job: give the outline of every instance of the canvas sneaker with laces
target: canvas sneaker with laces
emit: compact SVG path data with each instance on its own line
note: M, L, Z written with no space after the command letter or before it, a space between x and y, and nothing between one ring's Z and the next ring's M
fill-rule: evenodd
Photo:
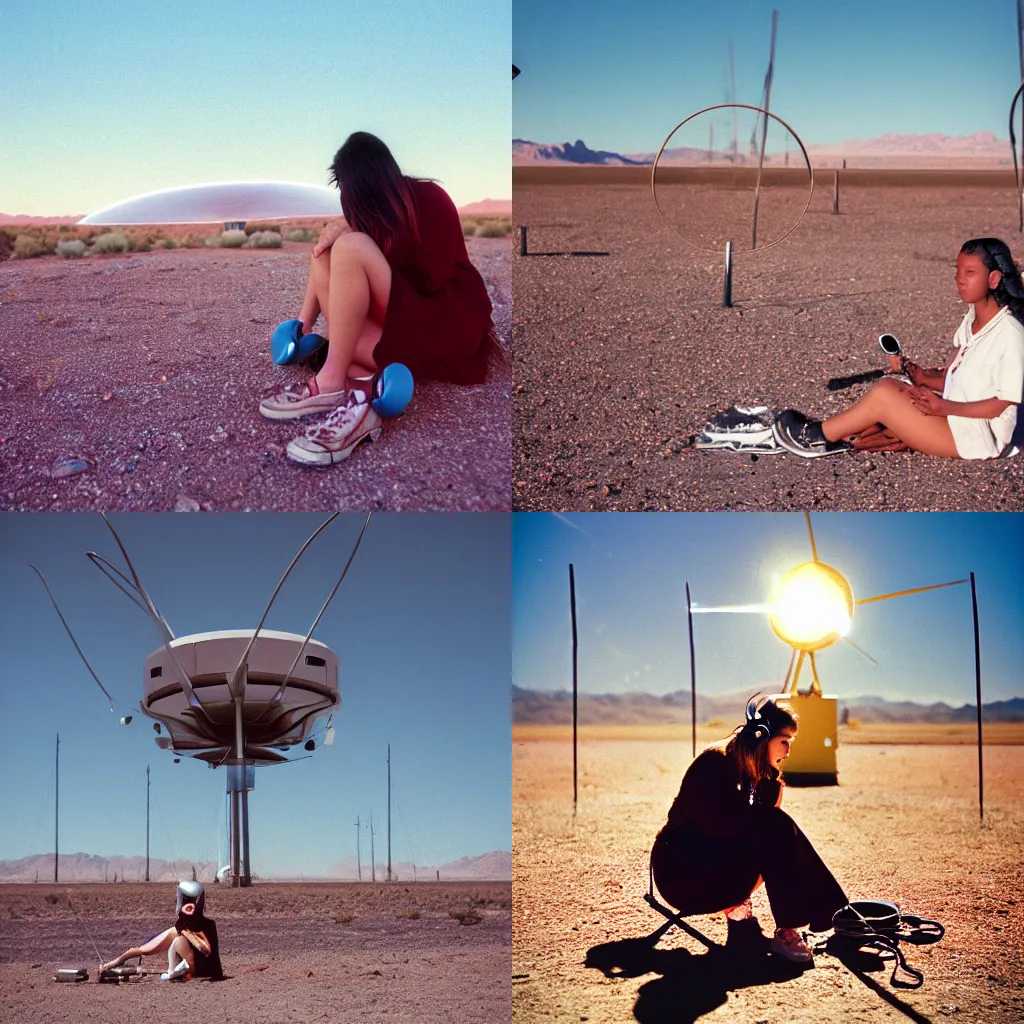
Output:
M781 411L775 418L772 425L773 436L781 447L802 458L814 458L854 451L853 445L845 441L830 441L825 438L820 421L812 420L795 409Z
M346 459L359 444L366 440L375 441L380 437L382 420L364 393L352 390L346 403L333 410L322 420L311 426L287 445L286 454L292 460L305 465L328 466Z
M808 963L813 961L812 951L796 929L786 928L778 928L771 942L770 947L771 951L797 963Z

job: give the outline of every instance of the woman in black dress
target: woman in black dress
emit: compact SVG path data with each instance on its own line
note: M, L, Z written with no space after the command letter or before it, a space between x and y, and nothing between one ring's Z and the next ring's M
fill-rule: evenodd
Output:
M115 959L100 966L100 972L119 966L129 959L166 951L168 956L168 971L160 975L162 981L203 977L218 981L224 977L219 954L219 945L215 922L204 915L205 893L202 883L195 881L182 881L177 887L176 923L166 930L153 936L139 947L131 947Z
M847 896L795 822L780 807L783 789L780 769L798 730L795 716L769 699L748 706L746 723L725 740L704 750L691 764L652 851L652 871L662 897L683 915L725 912L731 924L751 917L750 894L764 881L777 928L771 943L772 951L797 962L810 962L813 955L797 929L809 926L813 932L829 930L833 913L848 903Z

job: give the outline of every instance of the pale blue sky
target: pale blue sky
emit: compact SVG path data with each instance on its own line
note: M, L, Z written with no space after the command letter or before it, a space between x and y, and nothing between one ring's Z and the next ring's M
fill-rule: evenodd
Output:
M357 814L362 818L364 869L369 862L368 818L374 812L378 864L386 859L386 755L391 743L393 792L392 857L428 866L512 846L509 699L510 522L506 515L375 515L346 579L314 635L340 654L341 709L335 715L336 741L304 761L258 769L250 804L252 867L256 873L320 874L342 858L355 857ZM152 771L152 857L190 861L215 858L224 805L225 773L156 748L151 720L140 713L143 662L161 643L153 624L86 560L90 548L122 566L114 540L97 514L6 514L0 517L0 648L4 653L0 723L0 860L53 850L54 734L61 736L61 850L101 855L145 853L145 766ZM326 516L301 514L143 514L111 516L147 590L178 636L217 629L254 628L273 589L297 549ZM344 514L318 537L285 583L266 627L305 634L344 565L364 517ZM134 722L122 728L73 648L29 562L42 569L86 656L115 700L118 715L133 714Z
M684 587L689 580L693 604L707 607L766 602L774 579L812 556L802 513L622 513L561 515L537 513L517 516L514 523L513 677L519 687L544 690L571 689L568 563L575 565L578 613L581 691L595 693L640 691L660 694L690 689ZM819 559L844 573L858 599L977 575L985 702L1024 695L1024 515L1013 513L812 513ZM872 695L923 702L974 703L974 661L970 587L962 585L858 607L849 638L878 660L875 666L842 641L817 655L824 692L842 696ZM764 614L697 614L694 618L698 689L706 693L771 692L784 680L791 649L774 635Z
M807 145L874 137L883 133L967 135L987 130L1006 140L1010 100L1021 81L1013 0L975 0L970 4L920 0L865 0L824 3L819 0L721 0L715 3L677 0L513 0L513 58L523 72L514 85L513 135L536 142L557 143L582 138L591 147L628 153L655 151L675 124L699 109L729 101L729 41L735 46L736 103L759 104L770 50L772 8L780 10L771 109L794 127Z
M155 189L220 180L293 180L325 185L332 155L352 130L368 130L385 139L405 173L438 178L457 204L511 196L509 161L511 8L508 0L268 0L161 0L140 4L116 0L4 0L0 38L0 65L4 72L4 97L0 109L0 212L51 215L87 213L112 202Z

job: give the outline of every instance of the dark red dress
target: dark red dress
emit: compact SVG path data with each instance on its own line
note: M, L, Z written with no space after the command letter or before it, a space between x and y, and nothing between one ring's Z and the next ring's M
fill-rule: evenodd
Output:
M387 256L393 275L385 325L372 357L379 368L396 361L407 365L416 380L439 379L467 386L484 382L489 364L499 355L491 317L492 306L483 279L469 260L459 213L447 193L434 182L410 180L415 202L420 241L399 245Z

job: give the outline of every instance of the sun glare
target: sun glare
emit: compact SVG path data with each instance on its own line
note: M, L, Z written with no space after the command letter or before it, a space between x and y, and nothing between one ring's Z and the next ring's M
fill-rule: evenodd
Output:
M835 569L821 562L809 562L798 566L783 576L774 587L770 601L770 623L777 636L792 647L811 652L825 648L849 632L852 625L854 602L851 587L845 578Z

